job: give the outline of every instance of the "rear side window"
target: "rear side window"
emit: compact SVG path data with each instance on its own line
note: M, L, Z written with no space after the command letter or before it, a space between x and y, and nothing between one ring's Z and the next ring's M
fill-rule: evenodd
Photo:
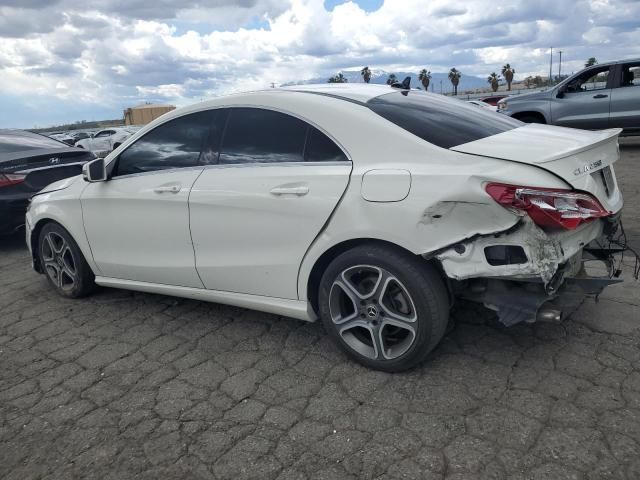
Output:
M491 136L522 126L523 123L505 115L485 111L475 106L466 104L462 101L420 91L410 91L408 92L395 92L375 97L367 102L367 106L376 113L393 123L426 141L442 148L449 148Z
M307 131L307 124L299 119L279 112L269 110L253 108L234 108L230 111L219 161L220 164L257 163L302 162Z
M623 87L636 86L640 86L640 63L633 63L631 64L626 64L622 66L622 77L620 85Z
M186 115L167 122L148 132L120 154L114 176L168 169L197 166L202 152L203 163L214 163L217 159L217 152L224 123L225 112L221 110L210 110Z
M310 162L325 162L348 161L348 159L340 148L327 136L314 127L310 125L305 150L305 161Z

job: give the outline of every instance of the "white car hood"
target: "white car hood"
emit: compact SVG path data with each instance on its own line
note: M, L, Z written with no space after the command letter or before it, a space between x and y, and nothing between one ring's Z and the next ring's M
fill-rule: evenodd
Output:
M521 127L475 141L456 146L450 149L458 152L512 161L536 166L551 172L560 177L576 189L587 191L595 195L608 207L616 211L622 206L622 199L617 188L615 192L606 192L599 179L595 179L593 174L617 161L619 157L618 136L622 129L611 129L599 131L591 131L537 124L528 124ZM526 178L522 183L526 185Z

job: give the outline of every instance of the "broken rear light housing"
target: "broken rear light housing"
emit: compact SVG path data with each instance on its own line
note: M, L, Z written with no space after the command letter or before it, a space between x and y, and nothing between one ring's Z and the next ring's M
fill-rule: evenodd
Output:
M9 186L24 182L26 175L22 174L4 174L0 173L0 188Z
M584 223L596 218L609 217L612 213L603 208L599 201L590 194L566 189L552 189L494 183L490 183L484 188L492 198L503 206L525 211L534 222L543 229L561 229L572 230Z

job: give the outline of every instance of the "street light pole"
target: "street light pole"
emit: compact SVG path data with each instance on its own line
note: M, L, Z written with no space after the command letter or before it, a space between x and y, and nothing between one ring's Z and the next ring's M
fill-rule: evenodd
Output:
M550 59L549 78L549 85L551 85L552 81L552 69L553 51L553 47L550 47Z
M559 54L559 60L558 75L558 79L560 82L561 78L561 74L562 56L562 52L560 49Z

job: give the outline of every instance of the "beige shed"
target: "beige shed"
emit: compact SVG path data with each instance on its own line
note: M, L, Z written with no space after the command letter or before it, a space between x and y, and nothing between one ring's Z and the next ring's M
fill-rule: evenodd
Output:
M172 105L149 104L145 104L135 107L129 108L124 111L124 121L125 125L142 125L148 123L157 118L165 113L175 109L176 107Z

